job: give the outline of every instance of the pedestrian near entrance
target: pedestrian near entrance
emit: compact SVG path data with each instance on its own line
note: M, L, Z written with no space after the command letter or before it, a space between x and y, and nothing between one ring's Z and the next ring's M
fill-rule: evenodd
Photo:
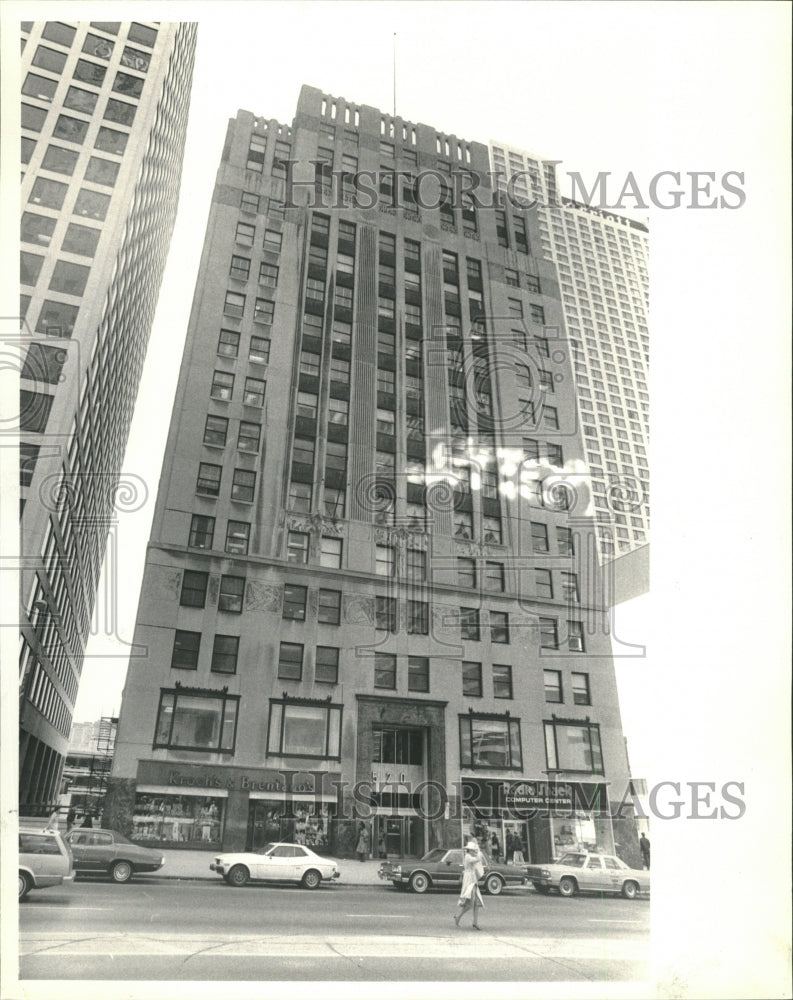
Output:
M650 870L650 841L643 832L640 836L639 845L643 863L647 870Z
M476 840L472 839L466 843L463 867L463 874L461 890L457 908L454 918L455 925L459 927L460 918L469 909L473 909L473 921L472 925L474 929L481 930L478 921L478 910L484 907L482 898L478 885L478 880L484 876L484 866L480 850Z
M367 859L369 852L369 837L368 832L364 824L361 822L358 839L356 846L356 852L360 861L363 862Z

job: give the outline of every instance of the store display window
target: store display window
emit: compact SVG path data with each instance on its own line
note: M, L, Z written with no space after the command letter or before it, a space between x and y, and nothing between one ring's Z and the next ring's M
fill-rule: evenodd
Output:
M302 844L320 853L329 849L329 821L335 813L335 804L325 803L290 803L283 801L252 800L249 807L248 840L251 850L256 850L268 843L280 841Z
M167 842L179 846L205 846L211 849L220 846L224 820L225 798L184 795L174 795L137 793L133 817L132 839L142 842Z

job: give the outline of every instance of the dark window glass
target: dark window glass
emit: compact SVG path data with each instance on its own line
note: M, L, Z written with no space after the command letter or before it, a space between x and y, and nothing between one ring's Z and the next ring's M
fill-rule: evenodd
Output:
M22 90L22 94L48 102L51 102L57 88L58 81L48 78L42 77L36 74L28 73L23 83Z
M89 161L85 175L85 180L105 186L114 187L120 167L121 164L98 157L92 156Z
M340 591L325 589L319 589L318 616L318 622L336 625L340 624L341 595Z
M142 92L143 86L145 81L141 78L135 77L123 72L117 72L112 90L115 92L125 94L134 98L139 98Z
M42 256L25 252L20 253L20 283L28 285L35 285L38 279L44 260Z
M117 35L120 27L121 22L90 22L91 27L92 27L113 35Z
M218 610L233 613L242 613L245 584L245 578L229 575L222 575L218 603Z
M79 59L74 70L74 78L79 81L97 86L100 86L104 80L106 72L106 67L100 65L86 60Z
M463 686L462 684L463 695L471 697L482 697L482 667L481 663L472 661L463 661L462 666Z
M278 669L278 679L287 679L300 680L302 675L303 646L300 644L280 642Z
M338 680L339 649L335 647L316 646L315 673L315 679L317 682L337 684Z
M426 657L409 656L408 661L408 691L429 692L429 659Z
M88 129L88 122L65 115L60 115L57 120L53 132L54 137L62 139L78 144L82 144Z
M35 330L39 333L54 337L62 337L67 338L72 335L78 312L78 306L59 302L52 300L45 300Z
M293 584L285 584L283 602L282 617L288 619L304 621L306 613L307 587Z
M51 171L71 176L74 171L79 155L77 151L67 149L57 146L48 146L42 161L42 168Z
M64 106L71 109L88 114L91 114L94 110L99 96L93 92L88 91L72 86L68 91L64 102Z
M196 494L209 497L218 497L222 472L222 466L209 463L200 463L196 486Z
M188 545L191 547L202 549L211 549L213 544L213 540L215 525L215 518L202 515L192 515Z
M99 238L101 234L100 230L72 223L68 228L62 244L62 250L73 253L93 258L95 254Z
M79 193L75 203L74 214L76 215L101 221L105 220L110 201L110 196L84 189L83 188Z
M128 134L104 126L99 129L95 144L97 149L117 155L123 155L129 138Z
M42 32L42 37L67 47L71 45L77 30L66 24L59 22L47 22Z
M239 643L239 637L226 635L216 634L214 638L211 665L211 671L228 674L236 673Z
M197 669L200 646L201 633L177 630L175 633L171 664L171 668L186 669Z
M57 384L60 380L61 372L67 358L67 351L63 348L34 342L30 345L21 374L23 378L28 378L38 383Z
M137 106L111 98L108 102L104 114L104 119L128 126L132 125L136 114Z
M20 151L21 163L25 164L29 163L31 159L36 146L36 140L26 136L22 136L20 140Z
M150 54L141 51L127 46L124 49L121 58L121 64L144 74L148 70L151 58Z
M127 35L129 40L145 46L149 48L153 48L156 42L157 36L157 31L152 28L136 22L132 22Z
M253 503L256 479L256 472L238 468L234 470L231 492L231 496L233 500Z
M82 48L82 52L95 57L106 61L110 59L112 55L114 46L114 42L89 32L86 37Z
M22 216L20 239L24 242L31 243L44 247L49 246L52 234L56 224L57 219L47 216L42 216L35 213L25 212Z
M58 291L69 294L78 296L83 294L90 270L88 266L80 265L65 261L57 261L49 286L50 290Z
M31 203L54 209L61 209L67 190L66 184L45 178L39 177L34 183L29 200Z
M375 653L375 666L374 687L377 688L396 690L396 656L384 653Z
M23 103L21 107L21 123L22 127L31 131L40 132L42 128L47 115L47 110L31 105Z
M41 45L37 47L32 60L32 64L42 69L58 74L62 72L67 57L65 53Z
M45 430L53 400L52 396L42 393L33 392L22 389L20 393L20 430L41 433Z

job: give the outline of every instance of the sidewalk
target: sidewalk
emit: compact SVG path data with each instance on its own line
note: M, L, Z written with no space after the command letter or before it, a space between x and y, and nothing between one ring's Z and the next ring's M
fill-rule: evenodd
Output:
M165 865L157 872L146 875L147 878L165 878L176 879L220 881L220 876L208 867L220 851L166 850L162 852L165 859ZM376 859L361 862L356 859L332 859L336 860L340 875L337 884L376 886L386 884L376 875L382 861Z

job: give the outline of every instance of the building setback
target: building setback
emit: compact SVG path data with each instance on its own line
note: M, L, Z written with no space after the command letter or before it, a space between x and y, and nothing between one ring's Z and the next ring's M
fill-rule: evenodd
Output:
M560 194L555 164L521 150L490 142L492 165L499 189L524 202L536 200L540 240L537 252L555 265L568 341L573 353L579 417L583 430L586 461L591 480L601 559L605 564L643 549L649 541L649 441L648 228L643 223L576 202ZM648 587L647 569L636 557L626 563Z
M149 656L130 662L103 820L144 843L156 840L171 847L254 848L277 838L294 838L343 856L353 854L363 822L373 850L408 856L473 835L541 861L574 844L632 851L633 822L612 816L627 786L628 774L592 518L587 514L584 452L554 267L531 249L540 242L535 213L490 205L488 147L303 87L292 127L242 111L229 124L211 208L158 494L134 638ZM461 191L438 205L437 187L451 188L481 183L482 202Z
M21 243L21 513L20 798L21 811L41 809L57 798L101 566L115 507L120 468L176 212L196 39L195 24L23 22L21 144L23 165Z

